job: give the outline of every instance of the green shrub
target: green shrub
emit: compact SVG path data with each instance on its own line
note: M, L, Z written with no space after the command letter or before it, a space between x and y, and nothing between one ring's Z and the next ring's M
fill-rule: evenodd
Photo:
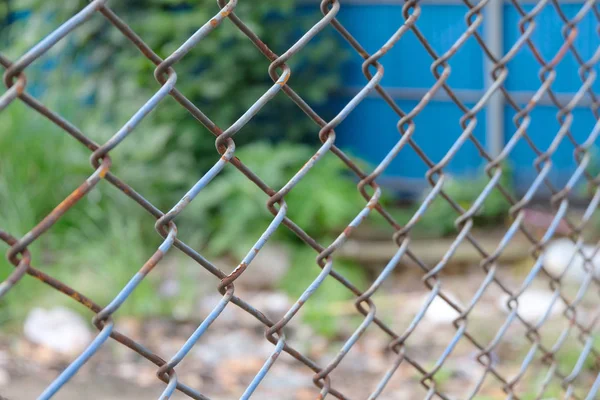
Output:
M154 219L136 204L105 181L100 181L95 189L77 203L44 234L29 247L33 257L33 265L66 282L73 278L83 281L98 282L101 274L105 274L111 280L95 287L84 287L83 291L104 304L108 301L106 286L121 288L150 255L160 239L153 229ZM19 238L36 225L57 205L93 173L89 160L90 151L52 123L17 100L0 113L0 205L0 228ZM160 147L155 145L162 139L163 133L158 127L154 130L141 131L147 136L139 144L126 140L115 154L111 171L123 178L145 196L159 204L175 201L178 195L172 189L190 181L174 163L182 167L191 159L184 154L179 157L162 157ZM78 124L86 134L92 130L96 137L106 141L126 119L125 115L118 121L103 120L94 109L82 106L77 110L62 107L59 93L51 92L42 97L43 104ZM40 296L47 294L33 278L26 276L1 302L0 319L19 317L32 305L40 302ZM0 261L0 281L12 272L13 268L3 257ZM152 296L147 296L146 309L151 304ZM139 308L126 306L135 313L139 313Z
M267 73L269 61L230 21L226 20L199 43L175 66L178 76L177 87L197 106L222 129L228 127L248 109L273 83ZM154 64L147 59L115 28L100 15L96 15L74 31L43 59L61 63L59 67L44 75L41 84L52 85L52 76L80 71L85 77L78 91L85 92L109 118L114 118L125 107L138 106L157 90L158 85L153 76ZM110 7L161 57L167 57L219 11L215 0L195 2L181 0L160 1L154 0L135 0L127 2L111 2ZM344 51L338 49L331 31L326 30L314 39L298 54L290 60L293 72L288 82L312 107L322 105L328 96L339 84L338 70L345 57ZM311 13L297 11L296 0L282 0L266 4L240 1L235 12L271 49L281 54L304 32L322 17L316 6ZM261 139L293 141L315 139L319 128L286 96L280 92L236 137L238 144ZM14 0L10 2L14 10L34 9L28 20L16 22L5 31L9 44L7 51L13 57L19 56L53 28L87 4L86 0L52 3L35 0ZM155 123L164 124L172 135L165 142L165 146L192 153L200 170L210 167L215 152L213 135L206 130L182 107L169 98L155 110Z
M339 328L343 318L349 318L335 313L333 307L341 302L351 302L356 296L332 277L328 276L310 298L303 307L303 319L314 328L316 332L327 337L334 337L339 334ZM294 300L300 297L304 290L308 288L321 271L316 262L316 253L311 249L305 246L297 248L294 254L292 267L280 284L281 289ZM364 290L368 279L364 267L350 261L334 259L333 269L362 290ZM351 322L358 325L362 319L357 310Z
M455 222L459 215L446 199L439 194L426 210L424 215L415 228L428 236L444 236L456 232ZM470 208L491 180L484 172L474 177L457 177L447 176L443 189L446 194L465 210ZM476 214L474 220L476 226L486 226L501 223L507 216L511 205L498 188L493 188ZM512 179L512 169L504 165L500 183L508 192L513 192L514 186ZM407 217L412 217L413 213L408 214L404 212L401 217L408 221ZM428 189L420 201L422 201L429 191Z
M159 88L153 76L154 66L120 33L98 14L78 28L27 69L28 89L38 96L46 106L66 117L97 143L106 142ZM152 253L160 239L153 229L154 220L135 203L103 180L31 247L34 265L61 279L81 287L101 304L106 304ZM47 120L17 101L0 113L0 227L18 237L30 230L93 171L89 163L89 151ZM112 171L163 211L171 208L217 159L213 136L171 98L166 99L111 153ZM273 84L267 73L269 62L230 21L225 21L177 64L178 88L223 129L232 124ZM269 222L265 196L229 165L224 178L213 182L178 222L181 237L194 246L206 240L212 254L244 249L262 233L259 220ZM236 136L239 152L274 187L290 177L289 173L311 156L308 146L290 144L295 141L318 143L318 127L283 94L279 94ZM141 36L160 56L166 57L219 10L215 2L137 0L125 3L111 2L111 8ZM83 0L50 4L39 0L15 0L1 4L0 17L5 21L11 11L33 10L27 19L11 23L0 31L3 54L14 60L89 2ZM283 53L306 28L322 17L318 12L297 14L294 0L284 0L269 4L240 2L236 12L275 52ZM324 32L291 61L293 75L289 82L313 106L321 105L338 83L337 69L345 54L329 57L336 50L333 38ZM33 304L39 304L42 296L53 291L32 290L38 283L28 276L1 301L0 320L18 317ZM324 200L296 215L309 232L320 232L331 223L342 224L351 213L331 206ZM121 312L139 315L167 312L154 298L159 282L150 277L125 304ZM4 259L0 261L0 281L13 270ZM244 151L244 143L266 140L283 144L257 144ZM341 168L334 166L334 172L320 171L336 177ZM353 182L345 181L345 190L355 190ZM194 290L191 285L180 285L183 290ZM309 61L310 69L297 61ZM88 285L102 280L103 285Z
M215 180L202 191L196 204L191 205L190 212L205 221L203 229L209 237L208 243L210 251L217 254L225 252L231 248L231 243L236 243L240 253L236 255L241 257L251 247L273 218L265 206L268 197L241 173L229 165ZM337 233L351 221L365 205L366 201L359 195L355 182L343 174L348 170L337 157L329 154L320 160L285 198L288 208L287 216L307 232L318 240L329 238L332 233ZM285 143L276 145L260 142L243 147L235 154L270 186L277 189L282 187L303 165L313 154L316 150L304 145ZM278 239L297 242L296 237L283 228L278 230Z
M264 231L273 218L265 206L268 197L243 175L231 165L224 172L202 191L197 203L190 205L190 211L199 220L205 221L202 227L207 234L205 241L208 253L217 254L233 252L236 257L242 258ZM326 154L285 197L288 208L287 216L323 245L328 245L361 210L367 203L358 192L355 182L344 173L348 170L338 158L331 154ZM256 143L242 148L235 154L268 184L277 189L282 187L304 164L314 153L315 149L297 144L280 144ZM301 241L286 228L282 226L271 240L285 241L292 254L292 265L279 287L295 301L321 271L316 262L317 253ZM351 300L355 296L332 277L327 277L304 307L304 320L322 334L331 337L338 333L341 317L334 314L330 308L332 304ZM335 259L333 268L361 289L366 287L367 275L363 267L348 261Z

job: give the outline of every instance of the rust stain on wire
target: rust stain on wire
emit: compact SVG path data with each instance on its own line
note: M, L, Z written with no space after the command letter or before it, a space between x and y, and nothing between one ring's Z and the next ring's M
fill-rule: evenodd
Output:
M600 51L586 61L574 44L580 32L577 25L588 15L600 26L600 10L593 0L583 1L578 12L570 19L559 0L545 0L526 10L517 0L509 2L519 15L519 37L502 57L493 54L478 30L485 21L484 12L490 0L475 3L465 0L465 30L443 54L437 54L418 27L423 11L417 0L404 1L398 29L371 55L336 18L343 6L341 0L321 0L322 17L280 56L274 53L235 13L238 0L217 0L220 10L208 21L200 21L196 32L163 61L103 0L94 0L13 62L0 54L6 89L0 96L0 112L16 100L25 103L33 114L38 112L92 152L90 176L41 221L20 239L0 229L0 240L8 246L7 258L16 268L0 286L0 298L6 296L26 273L90 309L99 333L87 349L68 366L39 397L48 400L62 388L110 337L157 366L157 378L166 384L161 399L169 399L176 389L194 399L209 399L206 395L178 380L175 368L227 307L239 307L265 326L265 339L273 344L273 351L240 398L249 399L283 351L314 372L313 382L319 390L318 398L350 399L350 393L330 376L371 325L388 335L387 346L396 357L368 398L378 399L399 366L406 363L421 375L420 384L427 390L426 398L450 399L435 377L460 340L466 340L478 349L476 359L484 370L467 398L475 398L488 376L499 382L507 398L519 399L515 388L532 365L535 354L539 352L550 371L540 390L539 399L552 380L559 382L570 398L596 399L600 388L600 377L583 397L573 392L584 361L591 356L600 364L600 354L592 344L598 316L586 325L574 316L588 285L600 283L590 272L577 297L571 300L561 289L561 277L553 278L554 301L566 304L564 315L570 324L563 336L573 329L583 349L573 369L567 374L557 368L556 354L563 342L549 348L541 342L539 331L545 319L533 325L518 313L518 300L537 274L546 272L540 254L555 234L568 235L589 265L591 259L582 250L581 232L592 218L600 200L599 180L588 171L590 152L600 132L597 97L591 85L596 78ZM27 92L26 68L98 12L155 65L156 92L106 143L97 144L60 115L44 106ZM31 266L29 246L43 235L103 178L157 219L155 229L164 241L109 304L103 307L75 289ZM137 125L169 95L215 136L217 161L170 211L164 213L111 172L110 152L135 133ZM174 246L220 280L216 288L222 299L176 354L163 357L118 331L111 317ZM265 72L274 83L230 128L221 129L177 89L176 64L223 23L232 23L271 63ZM176 218L224 168L229 162L265 193L266 206L273 216L272 222L232 273L226 274L177 237ZM278 92L283 92L316 124L315 133L323 143L283 188L271 188L235 156L235 136ZM278 227L283 225L316 251L316 266L321 272L281 319L275 321L235 294L235 280L252 269L253 259ZM327 27L332 28L363 58L364 85L331 121L325 121L294 91L288 61L293 57L301 57L306 44ZM338 157L359 180L357 188L367 203L330 244L319 243L288 217L285 197L328 152ZM296 349L286 340L286 327L329 275L355 295L355 307L363 321L326 365L320 365ZM335 144L335 129L367 96L376 92L397 116L398 141L372 171L364 171ZM390 238L399 249L364 293L335 269L336 252L372 212L380 213L395 232ZM431 72L436 81L411 110L403 110L380 84L385 72L380 60L410 32L431 57ZM429 192L409 222L402 227L379 202L383 191L376 181L405 146L411 148L428 167ZM378 317L373 296L402 259L409 258L421 269L423 285L429 290L429 295L404 332L396 332ZM463 131L439 162L433 162L417 144L414 133L420 128L414 120L442 89L463 114L459 122ZM438 264L429 267L412 249L410 233L435 199L443 198L455 210L458 234ZM471 37L493 64L491 85L471 109L449 87L450 61ZM459 314L452 324L456 331L442 354L427 367L413 357L406 343L437 296ZM472 143L481 154L489 180L477 199L466 210L449 196L444 187L447 177L444 169L466 142ZM439 275L462 243L470 243L481 257L482 282L467 307L459 306L444 290ZM479 114L496 91L515 112L513 134L498 156L492 157L473 133ZM472 232L473 219L492 190L498 190L511 205L511 224L491 254L482 247ZM493 285L508 297L509 314L493 341L484 344L469 331L470 313L486 290ZM518 231L531 243L536 263L518 290L511 290L498 275L497 258ZM502 165L518 142L524 143L535 153L538 175L522 198L516 198L501 184ZM518 52L528 50L540 66L540 87L524 108L519 105L504 85L510 72L508 64ZM518 372L508 377L493 363L493 352L514 320L523 325L531 347ZM547 62L532 39L538 17L546 6L552 6L563 23L564 44ZM559 111L557 117L560 127L546 151L537 147L527 133L533 111L545 95ZM578 65L581 87L568 103L562 103L552 88L557 66L570 53ZM556 188L547 177L552 167L551 159L564 139L574 144L577 166L565 188ZM582 144L572 135L573 109L587 95L597 124ZM567 216L574 185L582 176L595 190L582 218L576 223ZM530 210L533 197L541 186L550 191L554 214L541 215ZM528 221L547 227L541 239L536 238Z

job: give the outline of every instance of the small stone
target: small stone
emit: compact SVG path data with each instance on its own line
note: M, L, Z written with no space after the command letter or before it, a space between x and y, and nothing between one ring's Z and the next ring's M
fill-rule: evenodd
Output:
M388 366L386 363L384 358L376 354L369 354L356 347L346 354L343 361L339 364L340 371L343 371L347 373L368 373L379 374L384 372ZM325 358L331 360L334 355L330 354ZM323 359L322 362L325 364L327 360Z
M156 375L157 368L152 366L146 365L137 365L137 372L135 378L139 386L144 387L148 387L153 385L160 381Z
M32 356L32 360L36 361L38 364L47 366L54 365L65 359L66 355L58 352L48 347L43 346L39 346L39 347L33 350Z
M6 370L2 369L0 369L0 387L8 386L10 383L11 379L9 374Z
M179 294L180 290L180 283L176 279L167 279L162 282L159 286L158 291L159 295L165 298L174 298Z
M204 366L211 367L215 367L224 361L230 359L244 359L256 358L264 360L269 357L274 347L274 345L269 342L261 335L256 335L248 330L238 330L231 332L223 333L209 330L205 335L201 337L191 352L194 358L202 362Z
M281 319L292 305L287 295L282 293L263 291L265 292L259 292L249 293L241 297L255 308L275 321Z
M117 325L120 332L125 335L135 339L140 338L142 329L142 323L139 319L130 317L122 317L117 320Z
M31 310L26 319L24 326L24 336L31 342L63 355L72 355L77 354L85 349L92 339L92 335L87 324L78 314L64 307L56 307L49 310L38 308Z
M552 304L554 297L553 293L547 290L533 289L528 289L518 297L518 314L525 320L531 323L535 323L547 313L551 306L550 315L556 315L564 310L564 303L559 299ZM508 306L509 296L504 294L498 302L498 307L507 313L508 315L511 311Z
M138 371L138 365L137 365L133 363L119 363L116 369L117 373L118 376L126 380L132 380L136 378Z
M266 392L276 393L280 395L275 398L282 398L282 395L298 389L309 388L313 385L312 380L314 373L308 369L286 366L279 364L279 357L274 367L269 372L261 383L260 388ZM253 377L260 369L256 369L250 372Z
M217 365L215 373L216 380L221 387L225 389L234 391L243 386L246 386L252 378L253 374L259 371L265 361L255 357L242 357L238 358L233 358L223 361Z
M585 280L588 274L587 270L592 269L595 276L600 278L600 252L595 253L595 247L588 245L581 246L581 252L577 250L575 243L568 238L553 241L545 249L543 255L543 263L546 270L557 279L564 273L564 279L573 282L581 283ZM582 252L589 259L591 259L591 263L585 265L584 259L581 254Z
M445 300L437 295L429 306L424 316L424 319L429 322L435 324L449 324L461 315L452 307ZM456 303L459 303L456 299L451 296L447 296Z
M301 388L295 392L295 395L294 400L313 400L318 397L319 391L318 389L314 388Z
M52 367L67 359L67 356L59 353L47 347L35 344L27 340L19 340L15 347L15 355L17 355L19 359L27 360L34 363L38 366Z
M204 381L200 375L196 373L188 373L181 376L181 382L192 388L199 389L203 387L204 385Z
M225 361L218 368L223 369L224 375L236 375L251 374L260 370L265 361L258 357L244 357L242 358L232 358Z
M8 352L3 350L0 350L0 367L8 365L10 358Z

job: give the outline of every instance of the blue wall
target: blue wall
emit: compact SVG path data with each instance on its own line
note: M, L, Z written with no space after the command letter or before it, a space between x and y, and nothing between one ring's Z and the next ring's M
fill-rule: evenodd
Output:
M396 127L399 118L386 103L373 91L344 121L337 130L337 141L339 145L375 165L379 163L400 137ZM430 70L432 59L413 33L408 31L381 61L386 71L381 83L395 97L395 101L405 111L411 110L417 103L422 93L436 82ZM395 5L356 1L343 3L337 18L370 53L376 52L403 23L402 4ZM417 128L413 139L434 163L441 160L462 132L459 121L463 114L457 106L448 99L434 99L414 119ZM444 54L466 29L465 16L467 9L463 4L429 4L421 4L422 11L417 22L417 26L438 54ZM452 70L448 83L458 95L470 95L471 101L464 102L470 108L484 91L484 67L482 51L474 38L470 38L449 61ZM424 177L428 167L411 147L405 146L385 172L382 181L391 187L414 193L427 186ZM525 45L508 64L509 74L504 86L511 92L521 93L521 98L529 99L540 86L539 65ZM552 4L548 4L535 19L536 25L532 39L546 60L551 60L564 42L561 31L563 24ZM345 87L329 104L326 114L336 114L366 82L361 69L363 60L340 36L340 45L348 50L350 58L341 72ZM540 105L531 113L532 121L527 133L537 147L543 151L550 145L560 127L556 118L557 109L550 105ZM537 174L534 164L536 154L522 138L511 153L509 160L515 172L516 187L523 190L530 186ZM557 77L552 87L555 92L571 97L581 84L578 72L579 65L569 51L556 68ZM445 170L449 173L466 176L481 172L482 158L472 142L466 141ZM600 37L596 31L598 24L591 11L578 25L579 33L574 43L583 58L588 60L600 45ZM550 176L556 185L564 185L576 166L573 155L573 145L565 138L552 158L553 166ZM503 30L504 53L508 51L520 37L518 26L521 17L510 3L504 5ZM573 112L574 118L571 131L580 144L588 137L596 121L589 107L582 105ZM509 141L516 129L512 119L516 112L507 104L504 108L504 142ZM486 143L486 112L478 113L474 135L485 147ZM575 17L582 4L562 4L562 9L569 18ZM300 12L314 12L316 5L312 3L302 6ZM43 71L54 68L55 60L48 59L42 67ZM28 12L12 15L13 20L27 18ZM593 85L594 92L600 93L600 76ZM522 7L528 11L534 6L529 4ZM478 30L483 34L483 26Z
M339 144L374 164L380 162L400 136L395 127L399 117L375 94L360 104L338 129ZM381 61L385 69L382 85L395 95L397 104L405 111L412 109L418 101L418 89L425 90L432 86L435 80L430 70L432 59L412 32L408 32ZM378 50L404 21L401 5L355 4L343 4L337 18L371 54ZM433 161L439 161L462 132L459 122L462 113L454 103L444 99L435 99L414 119L417 128L413 139ZM463 5L447 5L424 4L417 25L439 55L448 50L467 27L464 18L467 8ZM454 90L479 97L484 88L484 68L482 51L474 38L470 38L449 62L452 70L448 83ZM410 147L405 146L383 176L390 186L417 192L421 189L427 167ZM529 98L540 85L539 72L541 68L526 45L508 64L509 74L505 85L510 92L521 92ZM564 42L561 32L562 23L550 1L537 18L533 39L546 60L550 60ZM560 127L556 119L557 109L548 105L539 106L531 113L532 119L528 134L539 149L546 150ZM537 174L534 165L535 153L522 139L511 153L510 162L515 171L515 182L518 188L523 189L529 186ZM346 87L330 106L334 110L339 110L366 81L361 71L362 58L354 52L343 72L343 81ZM568 53L556 69L557 77L552 86L554 92L571 95L581 86L577 62L572 54ZM482 160L474 145L468 140L447 167L448 172L460 175L476 174L481 169ZM589 59L600 44L596 22L591 11L578 26L580 32L574 44L584 59ZM564 184L576 166L573 156L574 146L565 138L554 156L551 177L557 185ZM508 51L519 37L518 23L521 18L512 5L505 3L503 26L504 53ZM590 109L585 106L575 109L572 133L580 143L588 137L596 121ZM516 131L512 118L516 112L506 104L504 113L505 143ZM483 110L477 117L478 122L474 135L482 144L486 145L486 116ZM567 4L562 7L568 17L574 17L582 4ZM600 78L593 85L595 92L600 92Z

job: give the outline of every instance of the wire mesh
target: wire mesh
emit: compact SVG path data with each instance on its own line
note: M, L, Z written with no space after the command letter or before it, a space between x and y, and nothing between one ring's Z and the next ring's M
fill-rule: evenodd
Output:
M600 33L600 10L595 0L584 1L575 16L569 20L560 1L544 0L527 9L515 0L508 3L518 12L520 37L501 57L493 54L480 32L488 0L476 2L465 0L465 31L447 51L439 55L418 28L423 9L417 0L405 1L398 29L375 53L369 53L335 17L343 6L341 0L324 0L319 4L323 16L280 56L271 51L235 12L238 0L218 0L219 11L168 57L161 59L109 6L108 0L94 0L13 62L0 54L6 90L0 97L0 111L16 100L27 104L31 113L39 113L91 151L91 172L88 178L21 239L1 230L0 237L9 247L7 258L16 268L0 286L0 297L4 296L27 274L61 292L91 310L98 333L92 343L39 396L46 400L61 390L76 373L111 338L156 365L156 377L166 384L161 398L170 398L176 390L194 399L208 399L209 394L185 384L177 378L176 368L226 307L239 307L265 326L265 338L273 345L272 352L240 398L248 399L284 351L314 373L313 382L320 392L319 398L352 399L352 394L330 376L369 327L380 330L388 337L387 346L396 356L388 371L370 391L369 399L377 399L400 366L407 366L419 374L426 398L453 398L443 389L438 374L459 342L466 341L477 349L476 361L481 365L481 374L464 398L477 398L486 379L499 383L506 398L523 398L516 389L536 362L547 367L547 376L539 384L536 398L543 398L551 382L560 384L567 398L598 399L600 373L590 386L579 379L585 361L591 357L597 366L600 362L600 350L594 343L600 302L591 315L581 312L580 304L586 293L598 290L600 282L592 264L598 245L591 254L583 250L582 232L591 219L600 200L599 180L589 172L590 151L599 136L598 100L591 86L597 75L600 48L586 61L575 46L579 21L592 14ZM156 92L106 143L99 144L27 92L26 69L82 24L99 15L107 20L156 66L154 76L159 85ZM45 234L53 224L104 179L156 219L155 229L164 241L112 301L103 306L31 265L29 246ZM111 172L111 152L136 132L139 123L169 95L214 135L218 160L170 210L163 212ZM175 354L156 354L118 330L112 316L174 246L220 280L216 288L223 298ZM223 130L177 89L176 64L223 23L233 24L271 62L267 71L274 83L234 124ZM225 273L178 237L176 220L224 168L230 163L265 193L266 207L274 218L233 272ZM236 157L235 135L279 92L288 97L317 125L321 145L301 169L282 188L271 188ZM235 294L235 282L242 274L252 274L252 261L274 232L282 224L315 251L319 275L280 320L274 320ZM287 62L293 57L301 57L304 46L327 27L332 27L364 60L362 68L366 83L330 122L323 119L287 84L292 72ZM331 244L320 244L287 216L286 197L327 153L335 154L359 180L357 188L367 203ZM356 310L363 320L333 358L320 365L299 350L286 338L286 328L328 275L354 294ZM373 171L364 171L335 144L337 126L370 94L378 94L397 115L398 141ZM335 269L336 252L370 213L379 213L395 231L392 238L399 248L367 290L362 291ZM380 84L384 71L379 60L409 32L413 34L431 57L431 71L436 81L411 110L403 110ZM430 186L427 196L409 222L402 226L380 204L382 190L376 181L404 148L412 148L428 167L426 178ZM404 331L395 331L377 315L374 295L402 260L409 259L419 268L423 284L431 293ZM414 120L437 92L444 92L461 111L461 134L439 162L433 162L415 141L418 125ZM435 199L444 199L455 211L458 234L438 264L428 266L411 248L411 231ZM472 108L461 102L448 83L450 59L473 37L493 65L492 83ZM445 191L447 165L467 141L475 145L485 163L488 182L478 198L466 208L454 201ZM459 314L451 323L454 333L440 357L431 355L425 364L412 355L408 342L436 297L440 298ZM480 256L481 283L465 307L445 293L440 275L458 248L464 242L474 247ZM558 230L565 228L576 249L571 258L582 257L587 274L574 298L563 291L563 274L556 276L546 270L541 253ZM472 133L480 115L494 93L500 93L516 114L511 137L497 155L492 155ZM511 203L511 224L493 251L484 250L473 231L474 220L485 199L496 189ZM524 195L518 198L501 185L505 162L517 143L526 143L536 155L535 166L539 174ZM493 287L506 295L509 312L492 341L482 342L472 330L478 324L471 314L481 297ZM508 74L520 74L507 66L519 51L530 51L540 65L540 87L523 107L505 87ZM532 268L516 290L499 276L498 258L519 230L531 244ZM550 61L543 57L532 37L541 9L551 6L563 22L564 43ZM493 355L513 324L521 325L530 349L518 370L508 374L499 368ZM526 132L541 98L549 98L558 110L556 117L560 125L548 149L537 148ZM546 280L554 295L545 316L535 324L520 314L519 299L536 278ZM542 187L550 191L554 217L540 239L525 226L526 208ZM557 66L568 52L578 61L581 83L578 91L565 103L552 89ZM557 187L549 180L553 155L563 140L572 143L577 165L565 187ZM582 144L572 135L573 110L585 97L597 123ZM543 343L541 331L553 306L563 303L562 317L569 323L553 346ZM568 213L575 184L584 179L594 190L581 219L575 222ZM565 372L555 356L570 336L582 346L574 367Z

